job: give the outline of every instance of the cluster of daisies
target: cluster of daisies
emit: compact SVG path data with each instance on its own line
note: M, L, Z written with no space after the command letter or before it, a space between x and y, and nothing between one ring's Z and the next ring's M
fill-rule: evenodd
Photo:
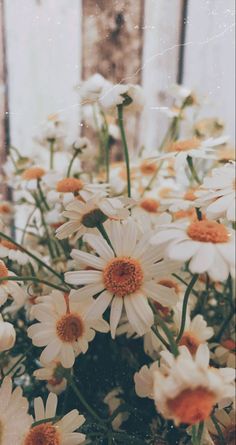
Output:
M166 111L169 126L160 147L130 149L129 144L129 122L142 112L145 102L141 86L129 84L114 85L96 73L79 86L85 135L71 142L67 133L66 124L58 115L50 115L35 139L34 156L27 156L16 147L11 147L2 172L5 188L0 203L0 445L43 445L116 444L167 444L172 443L200 445L233 444L235 436L234 409L235 349L234 326L235 222L235 170L234 151L223 133L224 125L217 119L195 119L200 111L199 101L189 89L175 85L170 91L173 106ZM101 377L96 392L96 406L92 405L85 386L79 383L85 356L89 376L95 371L101 349L107 348L108 361L117 368L116 386L111 380L108 390ZM121 380L129 372L129 389ZM135 415L142 426L136 431Z

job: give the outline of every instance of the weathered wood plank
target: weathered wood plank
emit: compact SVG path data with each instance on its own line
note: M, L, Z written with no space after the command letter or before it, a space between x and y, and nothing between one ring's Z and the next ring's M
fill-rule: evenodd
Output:
M235 134L235 116L234 107L235 87L235 21L235 4L234 0L211 0L207 1L203 0L189 0L188 13L188 22L186 40L184 72L184 83L188 86L194 89L202 96L208 96L208 103L205 104L201 116L216 116L222 118L226 123L226 132L230 135L233 141Z
M181 24L182 8L183 6L181 1L152 0L146 0L145 5L144 34L144 42L142 68L142 81L146 98L146 106L143 114L141 132L140 138L143 144L149 149L157 149L165 133L168 123L168 119L161 109L171 103L168 99L166 92L172 84L176 82L178 73L179 44Z
M43 1L27 0L21 1L19 6L19 0L5 0L5 21L8 69L10 121L11 127L11 142L26 153L33 152L32 138L38 131L43 121L52 113L59 113L60 117L68 121L68 133L73 141L77 133L79 119L78 94L75 88L80 79L80 71L81 49L80 45L81 23L81 17L80 0L51 0Z

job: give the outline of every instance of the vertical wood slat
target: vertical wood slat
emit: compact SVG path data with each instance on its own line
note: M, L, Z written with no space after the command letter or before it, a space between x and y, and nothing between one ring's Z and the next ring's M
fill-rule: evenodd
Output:
M7 111L6 96L5 61L5 56L4 33L3 10L3 3L4 2L0 1L0 174L1 172L1 167L6 155L6 113ZM3 192L3 187L0 183L0 193Z
M141 62L143 41L142 39L143 33L142 24L143 18L144 0L135 0L135 5L133 0L114 0L110 1L104 0L83 0L83 58L82 62L83 68L83 79L86 79L93 74L98 72L106 78L114 83L140 83L141 79ZM137 140L137 128L139 124L139 116L129 118L129 124L126 123L126 129L128 136L129 146L131 149L135 148ZM91 132L85 129L85 132L91 135Z
M201 112L201 116L207 116L218 117L226 122L226 132L234 141L235 135L235 112L234 108L235 86L235 25L234 20L235 8L235 4L234 0L212 0L208 1L202 0L189 0L188 10L186 44L185 51L184 76L183 80L186 85L194 89L201 97L208 96L208 99Z
M169 122L167 116L163 113L162 108L172 104L166 93L172 84L176 82L178 73L179 49L179 44L181 25L183 3L180 1L172 2L164 0L145 0L145 7L144 30L144 42L142 68L142 82L146 99L146 106L143 114L142 121L140 139L143 145L149 150L157 149L160 144L165 133Z
M45 1L27 0L20 2L20 8L18 0L4 0L9 90L9 106L11 130L11 143L20 148L25 154L36 153L35 143L31 141L49 114L56 113L68 123L67 130L72 141L78 133L79 119L79 104L78 94L75 87L80 82L81 38L81 15L80 0L49 0Z

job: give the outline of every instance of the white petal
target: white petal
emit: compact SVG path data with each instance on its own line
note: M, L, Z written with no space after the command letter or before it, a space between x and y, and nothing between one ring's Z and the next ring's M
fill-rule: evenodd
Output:
M102 274L100 271L88 270L81 270L83 271L78 271L66 272L65 275L65 281L68 283L76 285L84 285L94 283L98 283L100 282L102 278Z
M73 249L71 253L71 257L76 260L80 261L86 265L90 266L96 269L102 270L103 268L106 264L105 260L96 256L80 250Z
M46 408L45 413L46 418L51 418L55 416L56 415L57 403L57 398L56 394L52 393L50 393L47 400L46 404Z
M114 298L111 305L110 320L111 331L111 335L114 340L115 337L116 329L120 320L123 306L123 298L119 297L114 297Z
M61 348L60 359L61 359L61 363L64 368L71 368L73 365L75 360L75 356L74 351L72 345L68 343L69 344L64 343Z
M183 241L176 243L171 244L167 249L167 253L168 257L172 259L172 260L185 261L189 260L197 251L200 246L200 243L195 241L187 240L183 240Z
M98 253L101 258L106 260L107 261L114 257L114 253L110 247L107 243L101 236L97 236L93 234L86 234L83 239L86 242Z
M41 397L38 397L34 399L34 403L35 419L37 421L41 420L45 418L44 406L43 401Z
M212 243L201 243L200 247L196 253L194 255L189 265L189 267L192 273L202 273L207 271L211 266L214 260L216 250Z
M88 319L95 319L101 317L109 305L112 299L112 294L106 291L103 291L96 299L89 310L88 311L86 315Z

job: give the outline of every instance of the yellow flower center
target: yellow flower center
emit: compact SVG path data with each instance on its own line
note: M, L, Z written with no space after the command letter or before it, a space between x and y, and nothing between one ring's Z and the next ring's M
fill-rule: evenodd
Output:
M198 346L202 343L190 332L186 331L183 335L179 343L180 346L186 346L192 355L195 355L198 348Z
M45 170L43 168L39 167L32 167L27 169L23 172L22 177L25 181L26 180L40 179L45 174Z
M171 152L176 152L189 151L189 150L198 148L200 144L198 138L194 137L194 138L186 140L181 140L171 143L168 147L167 145L166 151Z
M199 387L195 389L187 389L182 391L178 396L173 399L169 399L167 403L169 409L178 423L185 423L191 425L195 424L208 418L211 413L213 407L215 403L215 395L204 387Z
M59 433L56 427L54 426L50 423L45 423L41 424L31 428L26 437L24 441L24 445L60 445L61 441Z
M83 183L80 179L74 178L64 178L57 183L56 189L58 192L65 193L74 193L80 191L83 187Z
M152 213L156 213L158 209L159 205L159 202L156 200L151 198L147 198L143 200L142 200L139 206L148 212Z
M7 277L9 273L9 272L6 266L3 261L0 261L0 278ZM6 281L2 281L1 283L0 281L0 284L2 284L6 283Z
M147 161L149 160L145 160L141 163L140 168L140 170L143 175L152 175L156 172L157 168L157 163L155 162Z
M204 220L200 221L192 222L187 229L187 233L190 238L196 241L204 242L217 243L223 243L227 242L229 238L229 234L226 228L223 224L218 223L214 221Z
M78 338L82 336L84 329L83 323L82 320L78 314L74 313L69 313L65 315L64 315L57 321L56 328L57 334L60 339L64 342L69 343L71 343L78 340Z
M124 297L127 295L134 293L139 290L142 284L144 276L143 271L140 264L138 260L132 258L126 257L119 257L111 260L106 266L103 272L103 278L106 289L113 294L119 297Z

